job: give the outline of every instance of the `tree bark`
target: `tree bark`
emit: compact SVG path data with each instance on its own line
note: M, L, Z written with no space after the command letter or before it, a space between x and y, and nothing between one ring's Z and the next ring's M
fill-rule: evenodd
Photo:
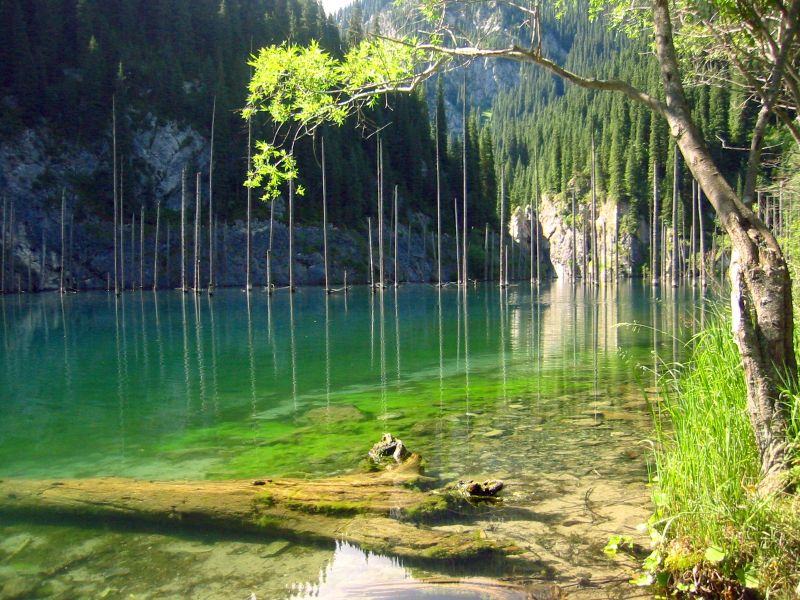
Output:
M667 108L664 114L689 168L713 206L732 242L732 259L730 268L733 333L741 355L747 388L747 407L761 459L763 480L761 490L767 493L785 486L781 476L788 470L786 447L787 417L781 394L781 383L785 381L794 386L797 379L797 364L793 346L793 317L790 275L782 252L775 238L753 211L742 203L719 171L702 136L693 121L682 85L673 43L672 28L667 0L652 0L657 53Z

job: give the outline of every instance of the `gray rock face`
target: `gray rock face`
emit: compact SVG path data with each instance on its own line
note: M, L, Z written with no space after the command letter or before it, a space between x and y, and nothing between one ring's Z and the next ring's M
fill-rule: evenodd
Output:
M196 163L207 166L209 154L207 141L191 128L180 128L175 122L169 121L160 125L154 115L147 114L141 128L134 133L131 144L133 155L136 162L138 181L141 187L150 189L154 197L161 198L165 206L176 210L180 209L181 177L182 170L191 164ZM191 190L193 185L190 180L187 184Z
M588 254L585 262L588 270L591 264L591 229L584 226L589 221L589 212L585 205L576 201L576 224L572 224L571 203L562 197L544 195L540 201L539 214L540 248L542 259L559 279L573 277L573 242L575 246L575 273L579 278L583 277L584 253ZM598 260L601 272L606 267L610 272L617 267L620 275L628 277L638 275L647 255L647 246L645 240L649 240L649 231L646 223L641 220L635 223L632 232L621 217L629 207L607 200L598 203L597 218L595 224L598 247ZM509 219L509 236L523 248L529 248L531 205L524 207L516 207Z
M14 139L0 142L0 208L5 197L8 234L0 247L4 249L6 278L0 289L30 291L58 289L61 269L61 195L66 190L66 207L64 257L65 285L79 289L104 289L113 279L114 263L113 194L110 139L94 148L57 142L47 130L26 130ZM182 170L207 171L208 143L197 131L145 115L139 128L133 130L130 146L133 173L126 172L126 195L135 195L137 226L132 240L132 215L126 202L119 271L124 271L123 288L153 285L155 237L155 203L160 200L162 208L158 245L158 287L176 287L181 284L179 216ZM267 250L272 236L270 259L272 284L283 286L289 283L288 227L285 222L285 202L277 200L271 237L269 220L252 222L252 283L258 286L267 284ZM331 287L342 287L346 270L348 283L366 283L369 279L367 233L329 226L329 279ZM412 215L411 231L402 226L398 240L398 272L400 281L429 281L436 276L435 255L426 216ZM244 222L218 222L215 238L215 281L218 286L241 286L245 283L246 255L246 228ZM324 285L323 235L319 226L296 225L294 232L294 285ZM189 203L186 258L187 283L192 286L193 236L192 215L194 179L187 176ZM455 244L450 237L443 238L443 264L445 277L452 278L455 273ZM207 222L203 222L201 258L201 283L208 282ZM387 282L395 281L391 237L387 240L385 268ZM144 253L140 258L141 238L139 204L145 205Z

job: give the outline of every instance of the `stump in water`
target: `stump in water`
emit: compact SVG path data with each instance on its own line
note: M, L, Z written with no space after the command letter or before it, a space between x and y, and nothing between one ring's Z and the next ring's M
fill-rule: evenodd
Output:
M159 482L120 478L41 480L22 480L8 479L0 481L0 513L37 517L55 515L78 517L82 522L110 519L124 521L179 524L188 527L264 533L314 540L351 542L366 550L413 559L459 560L484 556L506 557L518 551L510 542L485 539L472 533L441 531L412 524L448 510L447 497L411 488L422 479L419 454L412 454L408 459L378 472L354 474L316 480L272 479L225 481L167 481Z
M372 447L367 455L376 463L381 463L382 459L386 457L392 457L398 463L400 463L410 456L410 453L400 439L396 438L390 433L384 433L381 440Z

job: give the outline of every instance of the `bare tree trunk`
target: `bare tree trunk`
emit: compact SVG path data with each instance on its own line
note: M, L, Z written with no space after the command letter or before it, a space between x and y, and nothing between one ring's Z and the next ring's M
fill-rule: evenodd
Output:
M251 221L252 219L252 188L248 185L247 190L246 225L246 259L245 263L246 275L245 279L246 283L245 288L248 292L252 290L251 275L252 237ZM249 174L252 169L252 120L248 118L248 130L247 169Z
M136 286L135 275L135 252L136 246L135 242L136 238L136 214L134 210L132 213L132 222L130 244L130 284L131 290L134 290Z
M597 229L596 225L597 221L596 208L597 201L596 196L596 157L594 135L594 131L592 131L591 144L591 218L590 229L592 244L592 278L594 286L599 284L599 271L597 241Z
M61 190L61 265L58 280L58 289L59 293L63 294L67 291L64 285L64 271L66 267L66 263L64 261L64 257L67 248L66 241L66 237L64 234L64 230L67 220L67 190Z
M700 272L699 273L701 285L704 289L706 286L706 261L704 239L704 225L702 207L702 190L698 183L698 210L699 232Z
M144 263L144 240L145 210L142 204L140 215L140 237L139 260L139 286L140 290L144 290L144 273L143 269Z
M394 195L394 271L394 286L399 287L398 253L398 186L395 184Z
M167 289L171 288L172 277L171 262L171 229L169 219L166 222L166 283Z
M441 244L442 228L441 199L440 164L439 133L438 113L437 111L436 126L436 142L435 146L436 156L436 192L437 214L437 262L438 284L440 288L442 284Z
M185 207L186 201L186 172L184 167L181 177L182 182L181 193L181 222L180 226L181 260L181 291L186 294L187 291L186 278L186 225L185 227L186 215Z
M571 207L572 229L572 258L571 262L572 270L572 279L575 283L577 275L577 227L575 197L575 193L572 189L571 198Z
M273 287L271 275L271 250L267 249L265 255L265 259L266 264L265 266L266 272L265 274L266 278L266 282L267 294L272 295L273 291Z
M15 203L13 199L12 200L10 208L9 227L9 266L8 264L10 279L9 291L12 291L14 282L15 265L14 252L16 235L15 234Z
M74 228L74 211L70 214L69 237L69 241L67 255L67 272L69 275L68 283L71 285L71 289L77 289L77 284L74 280L74 252L73 248ZM30 262L29 260L29 288L30 286Z
M328 256L327 222L327 198L326 175L325 148L323 137L321 141L322 165L321 169L322 173L322 194L323 216L323 240L324 262L325 289L328 294L331 290L329 283Z
M653 200L652 223L651 270L653 286L658 286L660 282L660 273L659 264L660 252L659 235L660 231L659 216L660 187L658 177L658 164L654 159L653 168Z
M112 157L113 179L114 226L113 228L114 254L114 289L117 296L120 292L118 278L118 252L117 227L120 220L119 209L117 171L117 155L116 132L116 111L115 94L112 97Z
M160 217L160 201L157 202L156 221L156 225L154 243L153 279L153 291L158 290L158 247L159 239Z
M39 285L41 292L44 288L46 265L46 225L43 221L42 226L42 242L41 265L41 269ZM11 224L13 227L13 205L12 203L11 212ZM13 277L13 262L11 262L10 267ZM10 292L13 285L13 281L8 289ZM9 258L13 261L13 255Z
M411 256L412 234L412 224L411 219L409 219L407 233L407 265L408 265L407 269L410 269L411 263ZM408 280L408 273L407 278Z
M582 237L582 268L581 275L583 283L587 283L590 279L588 274L587 263L589 251L588 250L588 228L590 217L588 207L584 206L583 210Z
M608 255L607 248L608 244L607 233L607 229L605 219L602 225L603 251L603 281L606 282L608 281Z
M294 221L294 213L293 209L294 199L294 189L293 180L290 180L289 185L289 255L288 259L289 281L289 289L290 293L294 293L294 248L293 243Z
M529 205L529 261L530 283L535 283L534 262L534 210L532 205Z
M460 288L462 281L461 261L460 252L459 223L458 206L457 198L454 198L454 216L455 230L456 252L457 279L457 283Z
M375 287L374 276L373 246L372 230L371 217L368 217L368 239L369 269L369 283L370 287L373 292Z
M64 280L65 260L64 261L65 253L65 205L66 201L65 190L62 190L60 226L60 235L61 239L60 258L59 291L62 296L65 292Z
M488 281L489 250L489 230L488 223L485 223L485 229L484 252L484 281Z
M196 294L200 292L201 281L200 264L201 259L200 252L200 229L201 207L201 175L198 171L196 174L196 191L195 214L194 243L194 254L193 261L194 273L193 290Z
M696 286L697 280L697 255L696 240L697 218L697 208L698 204L697 199L697 186L696 181L692 180L692 215L691 224L690 257L690 275L693 287Z
M120 231L119 236L119 242L120 246L119 250L120 264L120 290L124 291L126 283L125 272L125 255L124 248L125 244L124 235L124 172L124 165L120 163L120 176L118 196L119 200L119 227Z
M383 190L384 186L383 177L383 161L382 142L379 137L378 144L378 227L379 249L379 286L381 290L384 289L384 262L383 225L384 220L383 213Z
M787 417L780 393L781 382L788 378L790 387L796 386L797 364L793 346L793 315L790 275L782 252L774 236L747 206L743 204L717 168L702 136L693 121L683 89L673 42L668 0L653 0L654 25L656 33L656 49L661 71L667 106L665 116L692 173L702 187L732 241L731 283L731 299L734 335L741 354L747 388L747 406L761 458L763 478L761 490L767 492L787 486L782 477L789 469L786 449Z
M536 205L534 222L535 226L536 261L536 282L540 283L540 267L541 263L540 256L540 246L539 223L540 199L539 168L538 165L538 153L535 146L534 151L535 173L536 180L535 183L535 201Z
M613 274L615 280L619 280L619 205L615 203L614 227L612 248L614 255L614 261Z
M0 229L0 235L2 235L2 245L0 248L0 294L6 294L6 252L8 231L7 230L7 196L3 194L2 225Z
M678 254L678 223L679 179L678 150L676 146L674 157L673 182L672 213L672 237L671 262L672 260L671 274L672 286L677 288L679 275Z
M501 188L500 192L501 202L500 213L499 248L499 287L501 288L505 287L504 249L505 215L505 168L504 165L501 169Z
M213 179L215 123L216 111L216 95L213 101L210 148L209 173L209 232L209 243L208 247L209 259L209 273L208 290L211 294L214 286L214 252L215 246L214 242L213 211Z
M463 133L463 150L462 154L463 166L463 204L462 217L463 221L462 240L463 250L462 248L463 274L460 278L466 288L468 281L468 246L467 223L467 130L466 113L467 91L466 82L467 84L466 68L464 71L462 115Z

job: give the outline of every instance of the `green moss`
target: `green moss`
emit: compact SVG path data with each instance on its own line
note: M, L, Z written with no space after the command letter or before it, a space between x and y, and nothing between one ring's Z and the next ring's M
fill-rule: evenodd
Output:
M449 495L432 495L424 501L403 511L401 518L404 520L419 523L425 522L428 523L442 520L451 513L452 509L451 505L453 498Z
M257 519L256 524L263 529L276 530L281 530L285 529L285 528L281 520L277 518L268 516L262 516Z
M256 502L262 506L267 507L271 507L275 505L274 496L268 492L263 493L258 495Z
M484 540L477 541L451 547L438 545L428 548L420 554L425 558L440 560L469 560L486 556L498 553L499 549L496 545L491 542Z
M369 511L369 505L364 502L346 502L319 502L315 503L297 502L285 502L284 506L289 509L311 514L317 514L342 517L349 516L353 516Z

